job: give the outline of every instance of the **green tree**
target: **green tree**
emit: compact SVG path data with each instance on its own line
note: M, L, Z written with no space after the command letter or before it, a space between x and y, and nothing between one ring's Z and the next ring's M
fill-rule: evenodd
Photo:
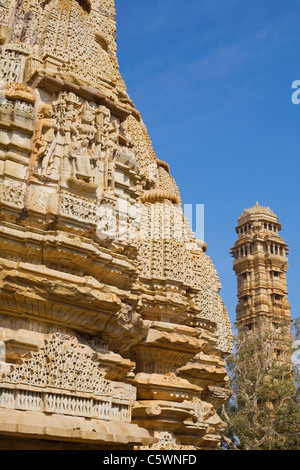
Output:
M235 341L235 352L228 360L228 367L232 395L228 403L221 408L221 417L227 424L227 428L222 437L222 448L233 450L300 450L300 408L299 365L292 362L293 344L299 348L297 341L300 337L300 319L294 322L293 333L290 332L290 324L281 321L257 324L252 331L240 330Z

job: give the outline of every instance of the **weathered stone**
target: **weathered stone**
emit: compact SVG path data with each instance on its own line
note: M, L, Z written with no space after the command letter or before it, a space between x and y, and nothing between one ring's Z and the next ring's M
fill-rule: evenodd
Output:
M218 447L223 425L215 411L229 396L224 358L232 349L232 336L227 312L219 295L220 283L204 242L196 239L183 213L179 190L166 162L157 159L142 118L130 99L119 72L116 53L114 0L48 0L2 0L0 7L0 347L0 448L61 448L112 449L205 449Z

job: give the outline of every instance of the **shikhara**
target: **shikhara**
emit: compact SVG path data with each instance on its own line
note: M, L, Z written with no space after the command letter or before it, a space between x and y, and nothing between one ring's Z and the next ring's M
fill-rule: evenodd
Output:
M232 332L227 312L219 293L221 286L215 267L206 252L208 247L204 240L198 240L184 214L179 188L171 173L170 165L156 155L141 115L132 102L120 73L117 59L115 6L113 0L2 0L0 7L0 349L0 448L91 449L129 450L133 449L178 450L217 449L223 424L216 410L230 396L224 359L232 351Z

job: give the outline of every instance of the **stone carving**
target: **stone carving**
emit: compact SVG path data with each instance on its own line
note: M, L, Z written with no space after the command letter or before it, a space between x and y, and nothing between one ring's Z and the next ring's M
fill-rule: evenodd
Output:
M33 107L29 105L34 104L35 100L35 94L30 88L26 86L21 83L15 82L11 82L5 84L0 91L1 95L2 95L8 99L19 100L23 103L23 108L25 108L25 112L29 112L32 116L34 113Z
M19 208L24 208L25 192L24 187L17 186L13 184L8 185L7 183L6 185L2 185L0 188L0 200L2 204L7 204L7 205Z
M107 124L110 114L108 109L102 106L98 107L93 103L86 103L73 93L63 93L59 94L58 99L51 104L45 104L41 107L34 140L35 146L32 157L35 174L44 177L57 178L61 170L71 185L78 183L76 187L80 188L79 182L87 184L82 184L83 190L96 190L100 179L99 172L103 173L106 169L107 174L112 174L113 154L115 147L108 144L112 140L108 137L109 129ZM107 167L101 166L101 158L102 146L107 149L109 156L107 163ZM118 128L114 125L114 142L118 137Z
M37 163L37 172L42 175L51 174L50 167L50 160L53 155L54 150L55 146L57 126L55 117L53 118L54 114L53 107L48 104L44 104L39 113L39 119L36 128L35 136L34 141L34 153L35 159Z
M13 369L8 375L4 377L5 382L33 385L43 388L47 387L85 392L94 392L98 395L106 395L110 393L109 382L104 379L105 373L99 369L92 359L92 354L79 347L77 339L73 339L57 334L48 340L45 340L45 346L38 353L34 353L30 359L24 360L22 364L13 368Z
M92 223L96 225L98 221L97 210L97 206L93 203L83 198L74 198L70 196L63 196L61 203L61 214L71 217L72 219L76 219L88 223Z
M140 450L191 450L195 450L195 446L190 446L178 445L178 444L175 437L172 433L168 432L158 432L154 434L157 439L158 439L158 443L151 446L143 447L140 448Z
M44 26L40 43L40 56L55 56L62 72L75 73L79 75L85 81L91 80L99 83L99 77L108 79L113 73L112 64L107 52L103 49L97 40L96 35L98 29L97 22L101 21L101 25L106 23L106 30L116 27L100 14L96 16L94 11L88 12L89 7L76 1L66 0L63 2L57 2L52 0L46 6L43 13L44 21ZM96 55L98 59L98 66L95 68L93 59ZM77 45L77 52L75 55L73 47L74 41ZM72 56L72 63L68 60Z
M129 116L127 120L126 125L127 131L131 138L132 143L136 151L137 162L140 166L141 170L149 181L149 185L155 184L156 179L157 175L157 171L156 158L153 152L153 150L149 145L143 123L140 122L132 116Z
M3 374L0 380L0 406L7 408L42 411L89 417L96 416L100 419L112 419L130 421L131 417L131 407L135 399L135 389L128 385L121 386L105 379L105 371L98 368L95 360L97 356L86 348L79 345L77 340L56 333L50 339L45 341L45 346L38 352L33 354L30 359L23 360L21 365L13 367L9 373ZM18 384L19 389L16 393L8 386ZM25 386L34 386L36 391L28 391ZM47 393L42 391L47 389ZM71 395L66 394L70 391Z
M2 0L1 4L0 17L0 25L3 26L8 26L9 22L10 11L12 6L11 1L9 0Z
M84 448L93 442L96 449L104 449L111 444L122 449L144 448L163 449L216 449L220 441L221 422L215 410L229 397L224 357L231 352L232 340L228 315L219 294L220 282L204 241L197 240L183 212L179 190L167 163L157 158L142 118L130 99L119 71L117 56L115 4L113 0L17 0L3 0L0 9L0 277L1 360L0 367L0 442L10 433L12 446L25 448L32 429L38 447L41 439L66 448L78 442ZM279 241L273 240L269 250L278 250Z
M98 158L94 155L95 151L94 137L97 131L93 125L94 117L91 111L85 108L82 115L82 121L77 128L78 135L73 137L74 142L68 154L71 167L71 176L79 180L82 180L88 183L94 182L95 177L93 173L97 159Z
M35 96L31 89L22 84L13 82L4 85L0 91L2 99L0 106L0 175L3 175L7 180L3 186L7 186L7 194L2 201L11 202L22 210L24 208L25 194L25 189L24 180L28 172L28 165L31 148L31 140L33 131L34 119L34 108ZM16 196L17 187L22 187L23 194L22 201ZM19 179L19 184L15 183ZM9 188L10 184L13 187Z
M115 163L116 151L119 137L119 133L117 121L113 120L112 124L108 130L107 147L107 174L106 185L107 189L114 189L114 173Z
M6 83L16 82L21 81L22 77L21 75L22 71L22 67L23 57L18 51L7 49L3 54L0 62L1 66L0 78Z

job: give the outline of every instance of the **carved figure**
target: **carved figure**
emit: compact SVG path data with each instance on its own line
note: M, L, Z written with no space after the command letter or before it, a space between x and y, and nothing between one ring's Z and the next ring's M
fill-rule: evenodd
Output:
M76 136L73 137L74 147L69 153L70 158L71 156L72 175L81 180L88 182L94 182L94 170L97 157L95 154L95 143L94 141L97 130L94 124L95 118L93 111L87 106L83 109L81 117L81 122L76 125Z
M116 151L118 146L119 132L118 125L115 119L111 124L107 141L107 177L106 181L107 189L114 189L114 172L116 156Z
M56 119L53 116L53 109L51 105L47 104L43 105L40 111L40 118L37 124L36 133L34 144L36 156L36 160L39 168L42 175L46 175L49 168L49 163L55 147L56 141L56 132L58 128L56 123Z
M6 52L4 57L1 61L1 75L5 83L16 82L20 81L21 69L21 56L17 53L13 51L10 51Z
M90 142L88 137L83 137L77 141L75 149L69 153L70 158L71 156L72 175L79 179L88 182L94 182L93 166L96 160L95 156L93 154L93 147L94 146L90 147Z

